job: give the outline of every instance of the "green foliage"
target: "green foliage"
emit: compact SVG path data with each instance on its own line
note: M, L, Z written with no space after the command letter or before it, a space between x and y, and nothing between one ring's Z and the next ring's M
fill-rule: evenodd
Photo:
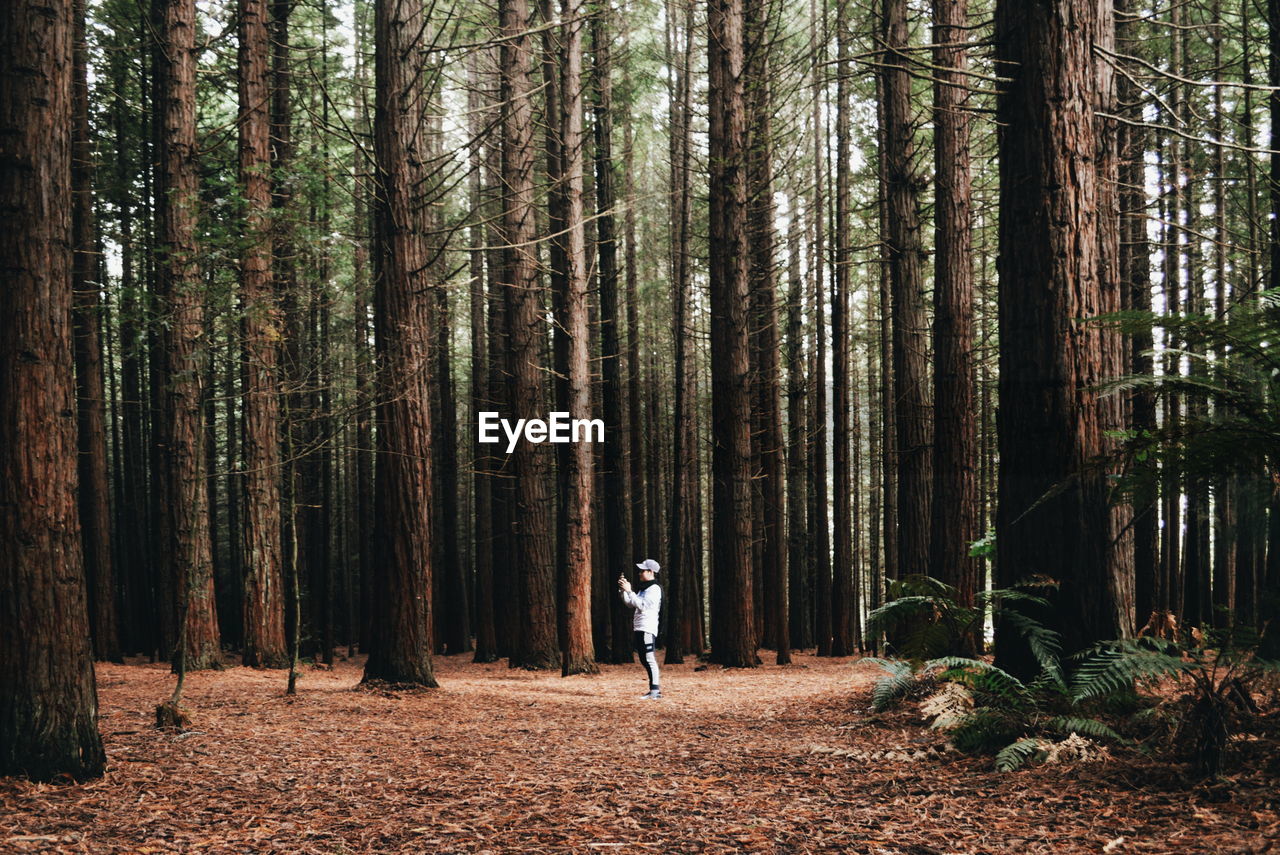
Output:
M1121 744L1126 743L1126 739L1106 724L1096 719L1073 716L1058 716L1047 720L1046 728L1066 736L1074 733L1097 740L1109 740Z
M995 532L988 532L985 536L975 541L970 544L969 556L977 558L987 558L994 559L996 553Z
M886 671L886 675L879 680L873 689L872 698L872 707L877 711L883 711L892 706L894 702L910 691L917 681L917 676L910 663L899 660L888 660L876 658L870 658L865 661L878 665Z
M1157 399L1176 398L1208 402L1211 406L1185 408L1182 419L1150 430L1127 432L1120 437L1125 453L1133 463L1120 483L1129 494L1146 499L1155 494L1160 476L1174 472L1185 477L1219 476L1228 473L1276 476L1280 468L1280 291L1265 291L1233 305L1220 317L1193 314L1169 315L1152 312L1128 311L1111 314L1099 319L1129 334L1164 332L1164 339L1181 345L1146 354L1156 357L1175 358L1189 363L1189 373L1134 375L1118 378L1102 386L1104 392L1113 394L1145 389ZM1255 481L1269 490L1271 476Z
M870 613L867 623L868 634L884 633L892 639L902 657L917 663L944 656L974 652L973 648L981 637L988 613L1006 621L1027 639L1040 664L1056 663L1060 646L1055 633L1008 607L1012 603L1030 603L1047 607L1047 601L1033 592L1038 589L1052 586L1051 582L1039 579L1025 580L1013 588L984 591L976 594L972 605L961 604L957 589L929 576L915 575L889 582L888 601Z
M1258 655L1265 639L1250 629L1219 630L1191 643L1151 638L1105 642L1080 655L1082 662L1073 677L1071 693L1075 701L1117 697L1143 686L1154 687L1171 680L1178 688L1183 702L1177 707L1175 742L1192 746L1191 755L1196 772L1208 776L1218 775L1230 736L1256 715L1251 693L1280 677L1280 663ZM1137 715L1134 720L1147 720L1166 713L1167 709L1155 708Z
M1006 772L1013 771L1026 765L1039 755L1045 754L1038 739L1029 738L1018 740L1010 744L996 754L995 764L997 771Z
M1022 588L989 592L978 600L984 605L965 609L954 602L953 589L927 577L916 577L898 586L902 596L873 613L872 628L889 624L894 617L928 622L936 633L915 630L906 637L923 645L917 651L929 649L922 643L946 636L948 630L952 641L983 614L989 603L1026 641L1041 669L1036 678L1027 682L981 658L943 654L926 660L871 659L886 672L872 692L873 707L879 712L915 692L927 681L961 685L973 702L973 709L948 717L951 743L960 751L973 754L995 754L996 769L1009 772L1039 758L1048 737L1076 734L1090 739L1124 744L1124 738L1108 725L1081 712L1085 697L1074 697L1065 676L1060 635L1025 614L1006 607L1009 602L1044 604L1045 600L1031 591L1048 583L1035 579ZM1099 694L1117 695L1133 682L1119 681L1109 674L1099 684L1113 688Z

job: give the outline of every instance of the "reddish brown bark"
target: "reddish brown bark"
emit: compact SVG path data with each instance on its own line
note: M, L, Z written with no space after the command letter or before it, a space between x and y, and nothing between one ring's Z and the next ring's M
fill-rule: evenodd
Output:
M932 500L929 574L957 588L959 601L970 606L980 583L978 561L969 556L969 543L978 538L977 441L974 407L973 337L972 196L969 141L970 137L967 38L967 0L935 0L933 37L935 74L934 89L935 165L934 394L933 496Z
M749 359L747 312L750 272L750 252L747 242L746 122L744 94L744 20L742 0L711 0L708 7L710 205L710 278L713 469L712 651L712 661L731 667L754 667L757 663L753 613L751 553L750 424L748 389Z
M0 89L0 122L10 131L0 135L0 209L6 212L6 227L0 230L0 262L5 268L5 286L0 289L0 687L0 773L50 779L67 774L79 780L100 775L106 762L96 723L97 706L79 522L76 505L76 432L70 320L72 219L71 148L74 6L69 0L37 4L20 0L0 7L0 52L6 64Z
M748 124L748 180L751 259L751 338L754 365L753 452L756 468L757 530L753 538L759 550L757 612L763 646L775 649L777 665L790 663L790 651L786 573L783 452L775 259L772 115L774 109L770 79L772 41L775 37L770 11L775 7L767 0L750 0L745 10L747 22L746 51L750 84L745 92Z
M546 334L542 294L538 279L536 207L533 180L534 162L532 84L532 48L527 0L502 0L500 7L503 36L501 69L506 89L503 123L504 161L504 231L511 253L507 281L511 417L531 419L544 417L544 353ZM554 668L560 664L556 629L554 547L550 487L551 452L549 445L520 441L511 456L515 477L516 584L520 595L520 629L510 661L513 667Z
M914 168L914 130L908 55L904 51L909 45L907 0L885 0L884 13L885 53L883 83L884 158L889 274L892 309L892 345L897 473L897 563L894 569L899 576L926 572L929 567L929 545L932 462L927 361L927 341L919 209L919 181Z
M996 10L997 71L1009 79L998 99L998 119L1004 127L1000 148L1000 350L998 560L1001 584L1012 584L1032 573L1042 574L1059 582L1057 621L1067 651L1079 650L1097 640L1123 636L1131 627L1122 592L1117 591L1117 530L1108 500L1106 475L1095 459L1106 450L1103 432L1109 415L1092 390L1109 368L1108 342L1101 328L1076 321L1103 311L1118 292L1108 232L1118 227L1118 212L1108 203L1114 158L1107 155L1106 126L1095 113L1110 112L1111 76L1105 60L1094 61L1094 44L1112 45L1115 24L1099 4L1085 0L1031 4L1002 0ZM997 628L997 661L1021 674L1034 673L1035 665L1016 632Z
M198 273L196 242L198 190L195 96L195 0L157 0L156 104L160 146L156 187L156 231L160 258L157 270L157 289L161 316L160 355L163 382L161 416L156 434L161 450L162 494L160 504L163 571L171 581L179 615L185 615L173 658L184 658L187 671L213 667L222 664L214 594L205 465L202 378L204 335L203 286Z
M591 387L586 299L588 279L586 260L583 196L583 95L582 91L584 0L561 0L561 15L563 22L562 42L560 135L565 227L565 279L557 334L565 336L568 409L571 419L591 419ZM566 552L564 599L562 606L562 675L596 672L591 617L592 545L591 512L594 483L594 445L584 442L568 443L565 504Z
M602 450L604 530L607 572L602 581L613 586L614 574L629 571L640 555L632 557L634 550L644 551L645 531L631 528L631 520L644 518L645 496L629 495L628 461L628 434L644 434L639 421L630 432L624 422L616 226L616 185L613 158L613 107L609 35L602 14L595 15L591 27L595 84L594 99L595 186L601 356L601 400L608 438ZM610 652L613 663L632 662L632 613L609 587L612 629ZM633 375L639 374L639 363L629 366ZM640 515L633 514L638 506Z
M74 358L76 371L79 488L78 495L91 627L95 657L101 660L121 661L111 543L111 506L107 467L107 445L104 414L105 392L101 339L100 259L93 196L93 151L88 118L89 97L83 0L74 4L75 21L72 168L73 201L72 220L74 254L72 268Z
M375 149L378 182L377 247L380 262L375 288L375 329L379 388L375 501L376 578L371 609L375 639L363 678L435 686L429 634L432 581L432 461L429 388L431 321L431 292L426 281L430 258L421 205L423 183L425 102L417 91L422 79L422 0L391 0L377 5L375 25L376 102Z
M241 450L243 465L241 480L243 499L242 559L244 571L244 663L249 666L278 668L289 664L284 622L285 596L282 567L279 426L278 344L284 329L272 282L269 96L271 88L266 0L240 0L239 17L240 180L246 207L246 236L241 259L241 299L244 311L242 380L244 389Z

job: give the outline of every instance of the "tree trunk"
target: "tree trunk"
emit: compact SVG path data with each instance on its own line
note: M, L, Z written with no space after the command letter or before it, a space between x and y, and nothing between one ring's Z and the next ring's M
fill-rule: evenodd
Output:
M833 550L831 601L831 656L849 656L854 650L853 625L853 537L850 408L850 337L849 310L851 267L850 238L850 146L851 142L850 39L847 2L838 2L836 7L837 79L835 227L832 242L833 273L831 299L832 375L833 382L832 415L832 479L834 495Z
M1079 651L1098 640L1125 636L1131 620L1115 587L1113 529L1105 474L1094 460L1105 451L1106 412L1092 390L1108 369L1106 332L1075 320L1105 311L1118 289L1103 230L1116 229L1118 214L1104 203L1107 183L1106 126L1094 113L1111 111L1110 72L1105 60L1094 61L1094 44L1111 45L1115 28L1110 13L1091 0L1059 0L1039 5L1003 0L996 7L997 74L1010 78L998 96L998 120L1004 128L1000 146L1000 350L998 558L1001 585L1011 585L1033 573L1058 582L1056 619L1067 652ZM1036 665L1016 631L1002 623L997 629L997 662L1018 675L1034 674Z
M470 228L470 295L472 431L476 431L480 412L493 409L490 397L485 308L486 283L498 272L490 269L486 280L483 218L486 213L483 179L484 157L481 140L487 119L492 121L492 111L484 111L480 88L483 77L478 67L478 60L473 58L468 64L469 77L468 110L471 117L471 161L470 194L473 218ZM488 446L478 442L478 433L473 433L473 438L474 566L475 662L493 662L498 658L493 609L494 530L491 469L495 463L487 452Z
M967 0L934 0L934 63L938 70L934 82L935 178L934 403L933 493L931 510L930 575L956 587L960 604L972 605L979 586L978 561L969 556L969 543L979 537L976 473L977 454L973 380L973 277L971 235L973 228L969 141L970 125L968 109Z
M778 329L777 324L777 287L775 282L772 117L773 105L770 82L772 40L776 35L771 24L773 5L769 0L751 0L745 12L747 20L746 48L749 85L747 89L749 222L751 255L751 307L752 351L754 355L755 428L753 435L758 469L759 529L752 540L758 543L760 556L757 612L761 620L764 645L775 649L777 664L790 663L784 515L785 510Z
M372 607L377 638L365 667L364 678L435 686L429 637L432 570L431 494L433 483L429 394L431 298L430 283L426 281L430 253L421 204L426 155L421 133L426 120L426 104L416 91L422 84L422 0L391 0L377 5L375 29L376 85L375 153L378 176L377 239L378 265L375 289L375 326L379 390L375 492L376 582Z
M530 73L532 57L527 0L501 0L500 9L503 35L501 69L507 90L503 126L504 156L504 227L511 254L507 292L512 398L510 405L516 419L531 419L544 417L544 371L545 327L542 292L539 286L533 172L534 165L532 83ZM550 448L546 445L520 441L512 455L515 477L515 522L517 583L520 597L520 629L510 661L511 666L548 670L560 664L556 628L554 542L550 489Z
M186 671L220 666L221 652L216 614L203 448L204 428L202 377L204 337L203 284L199 277L195 244L198 197L195 85L195 0L157 0L156 104L160 126L160 148L158 160L156 229L159 254L157 286L161 319L160 352L163 383L161 422L156 437L161 448L163 492L160 505L164 571L174 587L178 614L186 616L172 658L185 660Z
M126 653L151 653L158 645L155 623L156 610L151 582L152 572L149 549L151 517L148 504L145 386L145 342L140 330L141 307L134 261L137 252L133 235L133 213L131 201L122 189L117 204L121 219L122 266L119 345L121 372L122 463L120 525L117 530L121 567L125 568L124 591L126 637L125 648ZM117 151L124 151L124 104L117 101L116 131ZM118 173L119 188L127 187L127 178ZM123 88L123 75L115 78L115 86Z
M919 179L914 170L914 136L907 52L909 37L907 0L885 0L884 21L886 52L884 62L884 161L886 188L888 261L892 307L892 352L896 430L898 578L929 571L929 536L931 519L932 467L930 412L928 404L927 343L922 264L924 254L920 236Z
M743 68L744 56L742 0L710 0L708 8L710 207L710 276L713 454L713 499L712 660L729 667L754 667L757 663L753 615L750 513L750 422L748 392L749 357L747 319L750 253L747 241L746 133Z
M610 596L613 631L610 655L614 663L632 662L631 611L621 601L615 590L614 575L631 571L635 562L632 551L645 551L633 542L633 538L644 540L645 531L631 529L629 524L636 501L644 509L644 496L629 496L628 432L625 426L618 298L618 277L615 206L616 202L615 179L612 151L613 108L609 40L602 12L592 17L591 29L595 81L594 116L596 221L600 308L602 399L605 428L613 432L602 449L606 559L606 591ZM638 372L639 364L633 364L630 371Z
M832 632L831 597L832 570L829 526L827 428L828 409L824 296L826 246L825 237L826 206L824 188L828 178L825 160L825 142L826 126L823 120L823 95L828 83L825 73L825 57L815 49L811 68L813 96L813 146L814 168L813 200L810 210L814 233L812 260L813 343L811 361L811 381L813 392L810 403L809 420L811 432L810 457L810 505L809 510L812 554L810 580L814 594L814 635L818 656L831 655ZM827 39L824 7L821 45L825 46ZM817 31L816 4L811 0L810 11Z
M690 128L691 106L690 56L693 43L691 3L668 2L667 57L676 74L669 86L670 110L671 251L669 265L673 298L672 336L674 344L674 410L672 498L666 565L669 593L666 663L680 664L685 654L701 654L700 634L695 635L693 627L700 626L701 601L696 594L701 575L700 550L701 527L697 507L699 476L697 439L696 350L688 346L693 332L690 303L689 232L691 219L692 197L690 185ZM633 326L631 367L636 413L639 409L638 372L639 349L638 331ZM633 477L633 489L642 481ZM628 291L629 309L633 295Z
M244 664L251 667L281 668L289 665L284 622L285 611L280 482L278 343L284 331L272 279L269 94L271 85L269 61L268 9L265 0L240 0L239 13L239 170L246 211L245 239L241 257L241 286L243 353L242 375L244 390L241 451L242 457L243 529L238 533L244 571Z
M106 761L96 722L97 706L80 527L76 504L76 433L71 331L72 162L73 66L76 7L72 2L34 3L18 0L0 9L0 52L5 58L4 84L0 88L0 114L11 131L0 136L0 209L6 211L6 227L0 231L0 263L7 269L0 300L0 616L0 774L50 780L67 774L80 781L101 775Z
M809 607L808 587L806 583L807 499L806 470L808 421L806 411L806 380L804 363L803 290L804 285L800 254L801 240L800 195L793 192L789 200L790 222L787 245L789 286L786 306L787 426L786 468L787 488L787 561L788 641L801 649L809 647L811 639L806 618Z
M563 38L560 94L561 98L560 132L566 273L556 334L565 338L569 419L590 419L591 391L587 313L588 272L586 258L583 195L583 112L582 73L584 0L561 0ZM587 442L567 443L565 514L566 543L565 594L561 605L562 635L562 676L581 673L596 673L591 617L592 547L591 513L594 484L594 446Z
M117 617L114 572L111 547L111 503L108 477L105 419L105 387L102 362L100 282L93 188L93 151L88 118L87 50L83 0L74 4L74 60L72 146L72 239L74 248L71 275L73 338L75 370L78 437L79 505L83 553L94 654L98 660L122 661Z

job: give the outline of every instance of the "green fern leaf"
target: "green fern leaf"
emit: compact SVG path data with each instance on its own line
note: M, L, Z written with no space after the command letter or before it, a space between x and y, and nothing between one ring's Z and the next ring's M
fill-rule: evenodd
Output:
M1027 764L1033 757L1042 752L1037 739L1027 738L1016 741L997 753L995 760L995 767L998 771L1005 772L1013 771Z

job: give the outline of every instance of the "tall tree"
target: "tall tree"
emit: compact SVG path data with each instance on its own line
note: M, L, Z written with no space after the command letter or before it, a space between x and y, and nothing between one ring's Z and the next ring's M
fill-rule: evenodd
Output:
M909 51L908 0L883 0L883 30L886 49L882 79L886 233L892 313L892 353L897 465L897 564L892 569L899 576L928 571L932 472L931 415L928 405L927 342L922 261L924 254L920 233L919 181L914 167L914 132Z
M583 191L584 165L582 67L585 0L561 0L562 42L560 135L565 243L565 278L557 335L564 335L568 409L571 420L590 419L591 397L587 311L588 271L586 261ZM562 675L596 672L591 616L592 546L591 513L594 482L592 444L585 442L570 443L567 458L565 509L566 546L565 593L561 607L562 635Z
M1117 289L1103 231L1118 227L1118 216L1101 202L1107 180L1106 128L1096 113L1112 111L1110 66L1094 59L1094 46L1113 44L1114 22L1106 5L1087 0L1059 0L1038 4L999 0L996 10L997 73L1003 77L996 114L1004 129L1000 142L1000 220L999 299L1000 370L997 565L1001 584L1008 585L1036 572L1059 582L1055 621L1070 652L1100 639L1124 636L1131 621L1117 592L1112 563L1118 533L1112 526L1106 476L1094 460L1104 452L1105 414L1093 390L1107 368L1105 332L1075 319L1099 313ZM1003 667L1025 674L1036 669L1015 631L1003 624L997 628L997 658Z
M787 492L788 641L802 649L810 646L811 634L807 617L809 609L809 588L806 576L806 543L810 536L807 524L808 500L806 478L808 443L807 437L808 427L804 347L803 298L804 279L801 263L801 220L798 193L790 196L790 219L787 244L788 268L788 288L786 305L787 431L786 466Z
M289 664L285 633L285 595L282 563L279 422L278 344L283 334L282 321L272 279L270 108L271 81L267 5L265 0L239 0L239 174L245 206L245 231L240 270L243 351L241 371L244 391L241 452L244 465L240 480L243 497L242 561L244 570L243 661L248 666L278 668Z
M0 288L0 686L0 775L21 774L45 780L68 774L79 780L102 774L106 760L96 723L97 707L80 528L76 504L76 433L70 321L72 241L71 138L75 4L69 0L37 3L19 0L0 8L0 112L7 131L0 135L0 208L8 212L0 238L0 261L6 269L5 287Z
M834 231L832 235L833 274L831 292L832 383L832 478L834 497L832 584L830 593L831 609L831 656L848 656L854 651L853 622L854 597L853 540L850 402L850 334L849 309L852 259L850 249L850 208L852 99L851 84L851 40L848 3L843 1L836 4L837 79L836 84L836 177Z
M421 0L389 0L377 4L375 22L376 111L374 133L378 194L376 243L378 263L375 291L375 329L379 386L375 504L376 580L373 605L375 641L364 671L364 678L435 686L429 632L432 583L431 444L429 377L432 293L426 278L431 256L421 203L428 152L422 135L427 107L422 86L424 14Z
M154 56L159 149L156 184L156 228L159 257L156 280L161 319L158 352L162 383L160 421L155 437L160 448L162 495L160 505L164 573L172 587L183 624L179 626L174 657L189 671L221 665L220 639L216 614L204 451L202 372L205 346L204 290L197 264L196 229L198 214L198 188L196 124L196 13L194 0L155 0L157 50Z
M79 489L78 494L93 643L96 658L115 661L122 659L117 618L115 581L111 544L111 505L108 475L101 323L102 312L99 240L94 208L92 142L89 125L88 48L85 36L84 6L82 0L74 6L75 35L74 54L74 106L72 162L72 222L74 251L72 269L74 359L76 372Z
M757 612L761 620L765 645L774 648L778 665L790 663L790 644L787 617L786 553L784 547L785 477L783 469L783 450L774 240L773 104L771 82L771 53L775 36L774 5L766 0L750 0L746 5L746 73L750 83L746 86L748 182L751 261L751 341L754 364L753 448L756 463L759 510L754 540L760 553Z
M696 594L702 571L700 557L701 526L697 508L699 484L694 349L690 347L692 324L689 232L691 223L692 193L690 184L691 56L693 46L692 3L669 0L667 5L666 56L675 73L669 81L669 143L671 199L669 268L673 295L672 336L675 347L673 421L672 486L666 571L669 588L666 662L679 664L686 653L701 654L701 600ZM638 412L638 384L639 336L632 326L632 387ZM642 480L633 478L633 490ZM632 450L639 447L637 435Z
M538 270L534 184L532 49L527 0L502 0L499 5L502 34L501 71L504 81L503 147L504 229L511 260L506 279L511 402L514 418L539 419L544 411L544 356L546 329ZM550 669L560 664L556 633L554 546L553 527L549 519L550 450L547 445L520 441L512 455L515 477L515 528L521 625L510 660L513 666Z
M750 420L748 390L749 356L747 317L751 254L747 242L746 122L744 92L744 17L742 0L710 0L708 7L710 206L710 283L713 469L712 660L722 665L753 668L757 663L754 625L751 556Z
M967 0L934 0L934 114L935 160L934 395L933 493L932 497L929 574L956 587L961 602L970 606L979 585L977 560L969 556L969 542L978 538L977 441L974 408L973 332L972 187L970 164L970 137L967 36Z
M594 130L597 270L599 281L602 398L605 425L615 433L602 449L603 478L604 534L606 550L607 584L611 584L614 570L621 573L633 566L634 537L644 541L644 532L630 528L629 506L644 509L643 497L628 497L628 432L625 426L621 350L616 227L616 180L613 158L613 96L610 37L605 24L607 12L602 7L590 19L594 69ZM610 597L612 625L611 659L615 662L631 662L631 612L616 595ZM639 370L639 365L631 365L633 373Z
M831 589L832 572L829 524L827 418L828 407L825 302L824 292L826 247L825 232L826 206L824 188L827 181L825 150L826 127L823 113L824 93L828 83L823 52L827 40L825 3L819 27L817 4L811 0L810 7L814 40L811 51L812 121L812 138L814 169L813 196L809 216L813 231L812 267L813 341L810 360L811 368L809 493L810 497L809 516L813 536L811 544L811 580L814 593L814 634L818 656L830 655L832 638Z
M485 231L483 221L485 213L483 185L484 153L482 142L488 130L485 119L492 121L491 111L484 111L480 88L482 79L477 56L469 64L468 112L471 117L470 174L469 188L473 215L470 231L470 301L472 422L478 424L479 412L491 410L485 303L486 297ZM474 558L475 662L493 662L498 658L493 609L494 534L492 460L478 438L473 444ZM498 271L487 270L488 277L494 277Z

